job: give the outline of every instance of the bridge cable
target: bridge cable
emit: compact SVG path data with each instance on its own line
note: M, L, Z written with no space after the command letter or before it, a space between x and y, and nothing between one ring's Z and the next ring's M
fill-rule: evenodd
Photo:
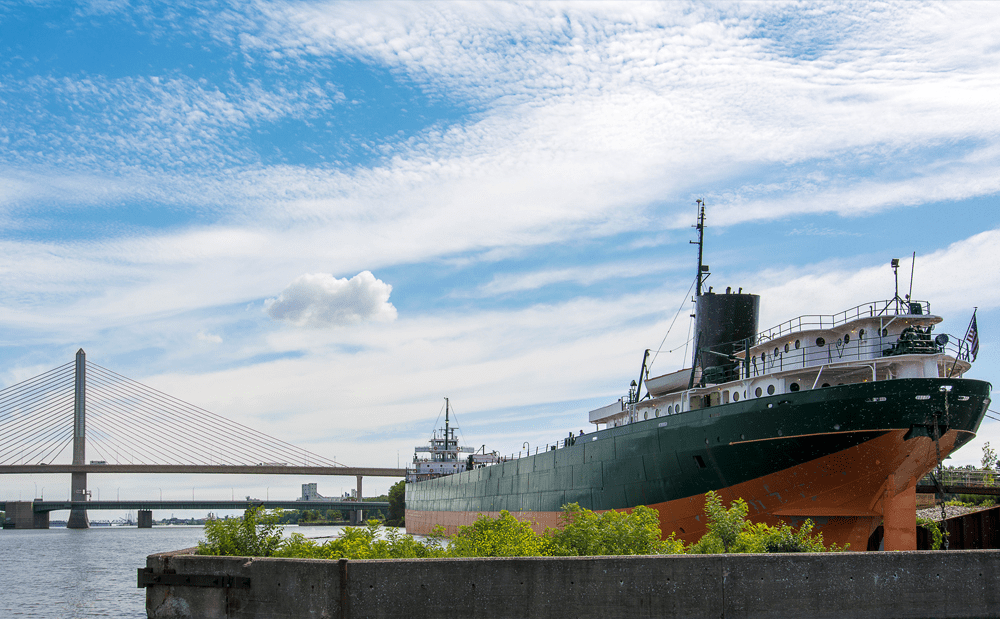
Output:
M133 398L140 395L159 402L162 407L177 416L176 420L166 419L161 412L156 416L176 429L186 441L192 441L198 445L219 450L220 441L231 446L242 440L244 449L226 449L222 455L249 463L259 460L260 453L247 452L244 448L249 447L264 451L268 457L286 458L296 460L303 458L306 465L311 460L316 465L339 466L343 465L232 421L221 416L173 397L88 361L88 367L93 367L104 386L116 394ZM187 431L176 422L183 420L200 429L219 433L219 436L206 436ZM132 402L130 406L122 408L133 413L142 410L149 412L151 408L148 404L139 404ZM188 449L181 449L187 457L197 457ZM115 387L109 381L116 381Z

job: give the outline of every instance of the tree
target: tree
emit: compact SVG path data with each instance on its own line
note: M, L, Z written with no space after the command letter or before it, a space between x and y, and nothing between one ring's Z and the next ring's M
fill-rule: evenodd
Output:
M992 487L995 482L994 475L990 473L998 466L998 459L996 451L991 448L989 442L985 442L982 448L982 468L987 471L988 471L984 478L984 482L987 487Z
M389 506L387 524L394 526L402 526L405 522L405 481L401 480L391 486L388 492L388 498Z

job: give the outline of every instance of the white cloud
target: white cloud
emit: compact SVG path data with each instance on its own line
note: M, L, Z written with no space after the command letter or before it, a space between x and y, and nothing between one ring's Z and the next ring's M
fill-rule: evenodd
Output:
M369 271L364 271L349 279L338 279L326 273L305 274L298 277L275 299L269 299L266 303L266 312L273 319L287 321L297 326L312 327L323 327L347 325L368 321L390 322L396 319L397 312L394 306L388 302L392 286L378 279Z
M587 286L610 279L625 279L660 272L676 270L680 265L670 265L637 262L633 263L616 263L559 269L551 269L515 274L496 274L490 282L478 288L481 296L501 295L510 293L537 289L554 284L571 283Z
M196 335L197 339L200 341L216 344L221 344L223 340L220 335L208 333L203 330L199 330Z

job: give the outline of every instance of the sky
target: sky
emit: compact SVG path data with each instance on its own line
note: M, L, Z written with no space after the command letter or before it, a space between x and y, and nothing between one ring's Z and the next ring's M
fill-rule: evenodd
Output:
M1000 4L987 2L688 3L272 2L39 2L0 3L0 388L66 363L83 347L90 361L246 426L351 466L405 465L439 422L445 396L450 398L466 444L507 453L550 443L587 427L587 411L619 399L638 375L645 349L657 350L652 375L681 368L689 329L688 291L695 272L695 199L706 201L708 284L761 294L761 330L801 314L831 314L893 294L892 258L901 258L900 277L943 318L938 330L962 337L976 307L982 348L968 378L996 379L1000 289ZM126 498L297 497L300 484L316 480L323 495L352 489L354 478L91 476L90 488ZM54 475L3 478L4 499L69 495L69 480ZM989 421L951 463L979 463L983 441L1000 442L1000 425ZM368 478L364 494L384 492L394 480Z

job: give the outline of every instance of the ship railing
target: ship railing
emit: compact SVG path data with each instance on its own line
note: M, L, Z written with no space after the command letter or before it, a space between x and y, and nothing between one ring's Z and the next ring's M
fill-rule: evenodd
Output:
M943 469L939 480L943 486L959 486L985 488L1000 486L1000 474L997 470L969 469ZM934 485L933 476L937 476L936 472L926 474L920 481L918 485Z
M500 457L500 462L515 460L525 457L531 456L550 451L561 449L575 445L577 441L581 440L584 435L581 431L581 434L564 438L551 443L546 443L544 446L538 445L533 448L523 449L517 452L513 452L508 456L504 456Z
M926 315L930 313L930 304L926 301L904 301L897 299L868 302L838 313L829 315L802 315L760 332L755 336L758 344L801 331L812 330L831 329L861 318L874 318L882 316L911 315Z
M870 362L910 354L944 354L954 362L958 361L971 362L969 346L963 339L947 334L936 334L916 329L905 334L897 334L884 337L880 335L857 337L846 342L844 337L833 341L819 340L804 341L798 349L791 347L776 347L772 350L767 350L746 360L742 358L735 359L737 365L720 382L745 378L754 378L788 370L815 368L824 365L855 362ZM941 335L945 335L948 340L938 339Z

